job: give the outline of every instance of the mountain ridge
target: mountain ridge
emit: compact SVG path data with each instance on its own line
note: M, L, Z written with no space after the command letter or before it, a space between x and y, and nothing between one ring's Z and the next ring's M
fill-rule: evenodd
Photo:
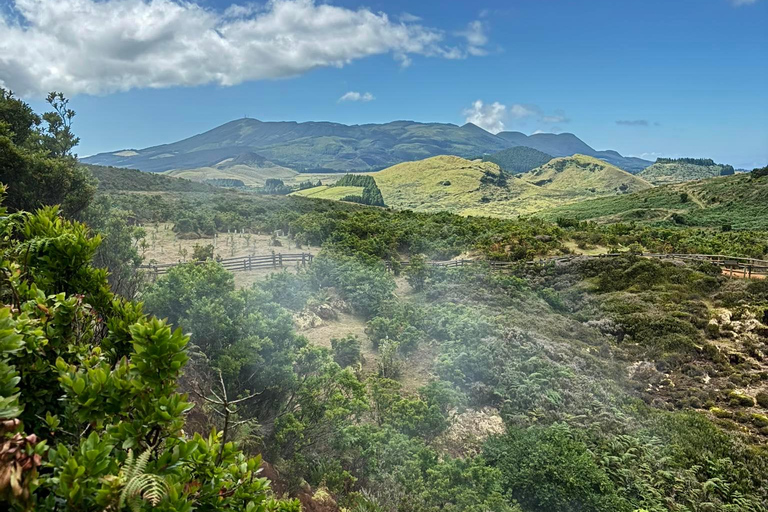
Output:
M323 170L334 172L357 172L376 171L407 161L413 161L440 155L449 155L467 158L498 152L515 146L524 145L555 156L570 156L579 152L600 158L600 154L573 134L536 134L528 136L519 132L505 132L495 135L470 122L460 126L448 123L424 123L402 120L379 124L375 123L352 125L322 121L299 122L293 121L262 121L250 117L227 122L210 130L175 142L139 149L121 150L94 155L82 159L84 163L136 168L149 172L162 172L174 170L191 170L215 166L224 160L237 158L241 153L254 153L277 165L301 172ZM637 170L641 165L649 166L651 162L626 158L612 152L605 154L604 159L626 170ZM533 146L542 144L555 151L547 151Z

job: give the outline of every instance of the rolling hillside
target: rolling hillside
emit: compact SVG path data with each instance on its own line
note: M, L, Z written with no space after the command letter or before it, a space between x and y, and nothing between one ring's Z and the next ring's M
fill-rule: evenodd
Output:
M634 157L625 157L613 150L597 151L573 134L569 133L554 134L550 133L539 133L528 136L519 132L501 132L496 135L516 145L529 147L556 157L570 156L580 154L591 156L607 162L631 173L636 174L653 163L649 161Z
M291 169L276 164L253 152L246 152L235 157L226 159L213 166L193 169L176 169L164 172L166 175L188 179L194 181L203 182L214 179L239 179L247 186L255 187L264 185L265 181L270 178L282 179L284 180L293 178L298 174Z
M655 163L641 172L639 175L655 185L660 185L674 183L680 183L693 180L704 179L734 174L734 169L731 165L717 164L713 160L695 159L687 159L686 158L673 160L665 159L660 159Z
M552 160L552 156L532 148L521 146L517 146L484 157L483 160L495 163L504 171L515 174L527 172Z
M582 196L594 195L599 196L630 193L651 188L651 184L640 178L596 158L583 155L576 155L571 157L557 158L520 176L522 180L551 191Z
M509 178L504 182L505 176L496 164L488 162L472 161L453 156L440 156L418 161L402 163L373 174L375 180L387 205L397 209L410 209L418 211L449 211L463 213L493 203L506 203L520 196L532 187L522 181Z
M721 228L725 226L734 229L768 229L768 176L756 178L750 173L740 174L684 183L667 185L626 195L607 197L563 205L542 212L539 216L552 220L562 217L604 223L624 221L632 221L657 225L682 225Z
M427 212L448 211L465 215L508 217L534 213L563 204L601 196L623 194L652 187L647 182L600 160L582 155L557 159L530 172L512 177L505 173L494 163L443 155L422 160L402 163L370 175L374 178L386 205L392 208ZM338 192L338 187L316 187L294 193L301 196L338 200L348 194Z
M470 123L460 126L452 124L397 121L384 124L346 125L327 122L265 122L248 118L235 120L208 131L177 142L141 149L130 149L94 155L83 159L87 163L135 168L150 172L201 169L213 174L223 162L237 162L242 159L251 160L248 166L258 168L263 160L298 172L313 171L377 171L399 163L443 155L466 157L497 153L502 150L519 146L530 147L554 156L568 156L581 153L599 157L628 170L639 170L651 164L643 160L625 158L615 152L597 152L572 134L537 134L529 137L517 132L504 132L494 135Z

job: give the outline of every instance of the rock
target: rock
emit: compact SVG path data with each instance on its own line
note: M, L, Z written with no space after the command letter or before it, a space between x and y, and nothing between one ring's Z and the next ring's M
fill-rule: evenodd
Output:
M298 313L293 316L294 323L298 330L305 330L315 328L325 324L324 323L323 320L316 314L314 312L305 310Z
M324 320L337 320L338 316L337 312L328 304L321 304L314 309L315 314Z

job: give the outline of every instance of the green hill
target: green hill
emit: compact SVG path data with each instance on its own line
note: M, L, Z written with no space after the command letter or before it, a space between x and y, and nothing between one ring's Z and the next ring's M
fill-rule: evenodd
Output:
M734 174L734 169L731 165L717 164L713 160L705 159L694 159L682 158L680 159L658 159L656 163L642 171L639 176L656 185L670 184L729 175Z
M491 203L507 202L517 198L532 186L506 176L495 163L478 161L472 161L453 156L438 156L423 160L402 163L373 174L376 182L380 189L385 202L388 206L399 209L410 209L418 211L451 211L461 213L468 213Z
M495 163L504 171L515 174L527 172L535 168L543 165L552 160L553 156L535 149L523 146L518 146L501 151L484 157L482 160Z
M522 180L543 188L551 192L556 191L567 195L584 196L600 196L631 193L653 187L646 181L597 158L584 155L574 155L574 156L554 159L547 163L520 176Z
M579 201L587 198L630 193L652 187L647 182L598 159L582 155L556 159L527 173L513 176L503 172L496 163L444 155L421 160L403 163L369 175L374 178L386 205L392 208L427 212L448 211L465 215L508 217L539 212L562 204ZM300 196L340 200L341 194L332 187L317 187L294 193Z
M224 159L216 165L191 169L177 169L166 171L162 174L202 182L220 179L234 179L242 181L247 186L256 187L264 185L267 179L276 179L289 180L298 175L294 170L274 163L255 153L249 152L241 154L236 157Z
M109 192L115 191L148 192L209 192L216 189L212 186L183 179L151 173L146 173L138 170L94 165L83 164L98 181L98 187L100 191Z
M755 172L662 186L632 194L594 199L556 207L542 212L540 216L550 220L565 218L594 221L604 223L633 221L657 225L682 225L721 228L725 226L734 229L768 229L768 176L756 177Z

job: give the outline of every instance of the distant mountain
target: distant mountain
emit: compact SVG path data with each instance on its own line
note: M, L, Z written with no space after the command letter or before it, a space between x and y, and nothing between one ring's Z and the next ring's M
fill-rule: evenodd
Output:
M680 159L658 159L656 163L642 171L639 175L650 182L657 185L677 183L720 176L732 175L736 172L732 166L723 164L717 164L713 161L709 159L702 159L682 158Z
M450 124L397 121L384 124L346 125L327 122L264 122L254 119L237 119L201 134L173 143L142 149L103 153L82 159L85 163L135 168L151 172L208 168L218 168L227 162L235 164L248 159L247 166L264 167L262 159L280 167L289 168L297 172L338 171L376 171L402 162L418 160L440 155L454 155L466 158L495 153L515 146L526 146L554 156L568 156L579 153L598 157L627 170L638 171L651 163L638 159L625 158L615 152L597 152L572 134L537 134L530 136L517 132L504 132L494 135L471 123L460 126Z
M577 154L581 154L601 159L634 175L653 163L649 161L634 157L625 157L615 151L610 150L604 151L598 151L589 146L576 136L570 133L553 134L549 133L539 133L528 136L519 132L501 132L496 135L516 145L529 147L556 157L571 156Z
M510 173L517 174L527 172L548 162L553 159L553 156L529 147L523 146L517 146L490 155L484 156L482 160L496 163L503 170Z
M226 159L237 158L244 153L255 154L278 165L288 167L300 172L310 170L361 171L378 170L397 163L444 154L451 154L467 156L495 152L510 146L507 142L471 124L460 127L452 124L422 123L399 121L384 124L348 125L324 122L263 122L253 119L240 119L225 124L202 134L174 143L144 149L100 154L83 159L87 163L132 167L151 172L160 172L175 169L190 169L216 166Z

